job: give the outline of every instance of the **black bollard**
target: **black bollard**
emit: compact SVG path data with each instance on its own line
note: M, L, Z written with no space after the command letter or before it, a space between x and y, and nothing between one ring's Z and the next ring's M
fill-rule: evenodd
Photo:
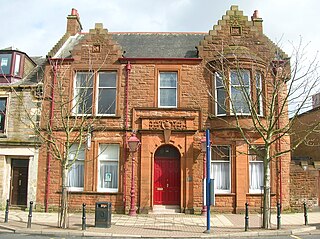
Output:
M246 201L245 206L245 231L248 231L249 223L249 218L248 205L249 205Z
M303 203L304 209L304 213L305 225L308 225L308 215L306 202Z
M278 201L277 206L277 229L279 230L281 227L281 205Z
M8 223L8 219L9 209L9 199L6 200L6 205L5 216L4 223Z
M83 202L82 209L82 230L86 230L86 210L85 212L86 208L86 204L84 203Z
M32 214L33 205L33 201L30 201L30 204L28 217L27 228L31 228Z

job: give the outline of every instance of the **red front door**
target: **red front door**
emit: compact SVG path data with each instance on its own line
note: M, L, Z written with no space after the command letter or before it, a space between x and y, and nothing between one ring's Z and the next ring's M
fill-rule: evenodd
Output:
M180 162L179 158L168 158L156 157L154 163L154 205L180 205Z

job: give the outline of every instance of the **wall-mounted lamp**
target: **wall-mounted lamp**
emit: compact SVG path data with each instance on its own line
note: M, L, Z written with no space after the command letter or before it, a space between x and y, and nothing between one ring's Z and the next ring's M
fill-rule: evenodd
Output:
M92 142L92 138L93 128L94 127L88 126L87 134L86 136L87 150L90 150Z
M302 161L301 160L300 165L304 171L306 171L308 167L308 162L306 161Z

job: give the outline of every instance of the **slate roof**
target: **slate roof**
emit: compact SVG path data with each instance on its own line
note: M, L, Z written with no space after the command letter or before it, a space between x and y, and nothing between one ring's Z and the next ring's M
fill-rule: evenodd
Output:
M207 33L134 33L115 33L109 32L115 42L116 41L124 52L124 56L128 58L196 58L198 57L196 48ZM84 34L78 34L68 39L58 52L53 56L56 58L67 58L72 57L71 52L75 45L77 45L81 39L86 35Z
M124 56L130 58L194 58L198 58L196 46L198 46L200 41L205 37L205 33L142 33L113 33L112 35L114 40L117 41L125 52Z

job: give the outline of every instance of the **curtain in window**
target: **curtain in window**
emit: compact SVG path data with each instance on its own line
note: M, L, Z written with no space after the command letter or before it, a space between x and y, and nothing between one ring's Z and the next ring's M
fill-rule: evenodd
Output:
M118 162L109 162L105 161L100 163L100 178L99 182L100 184L100 188L108 188L117 189L118 187Z
M263 173L263 163L261 162L250 162L249 166L250 174L250 190L261 190L261 188L264 184Z
M75 161L71 167L69 171L68 178L68 183L69 187L84 187L84 162L82 161Z
M230 186L229 164L230 163L212 163L211 166L211 178L215 179L214 181L215 185L215 189L220 190L230 190L229 186Z

